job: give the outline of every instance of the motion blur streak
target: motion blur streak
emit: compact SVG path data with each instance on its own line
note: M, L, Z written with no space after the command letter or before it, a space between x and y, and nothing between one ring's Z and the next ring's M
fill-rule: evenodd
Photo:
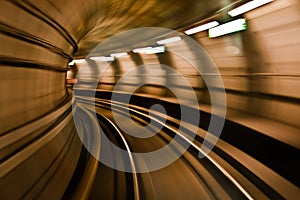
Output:
M245 0L196 1L192 0L63 0L2 0L0 6L0 199L297 199L300 194L300 150L300 36L300 0L276 0L244 13L239 12L236 17L231 17L229 12L251 1ZM248 29L213 38L209 38L207 29L193 33L189 36L200 44L207 52L222 75L210 73L199 74L190 63L196 63L207 69L209 64L183 39L187 31L211 22L216 26L241 18L246 19ZM92 146L97 155L111 157L116 166L130 165L134 172L149 167L146 163L161 162L169 158L163 156L150 160L143 160L133 156L135 152L145 153L157 150L169 145L170 156L176 156L187 143L191 146L174 162L159 170L142 173L130 173L111 168L98 161L85 146L85 142ZM213 82L222 77L226 89L227 109L225 124L220 138L215 132L207 131L211 119L220 117L212 114L211 92L217 93L223 88L215 88L209 92L204 76ZM181 35L173 35L162 31L153 33L145 32L107 44L92 55L92 50L99 44L116 34L143 27L157 27L175 30ZM130 119L154 135L147 138L136 138L120 128L116 122L111 106L115 106L117 115L123 117L122 125L128 126ZM173 92L166 87L170 85L188 101L192 96L180 77L160 65L169 66L185 78L193 88L199 105L180 104ZM199 149L206 137L219 141L206 158L199 158ZM192 124L181 117L181 106L190 111L200 113L199 125ZM129 105L111 99L112 93L126 96L131 95ZM135 68L138 72L125 77L115 92L114 87L125 74ZM115 146L127 152L126 156L118 156L111 152ZM104 146L98 124L112 144ZM170 53L170 48L182 52L183 57ZM137 85L147 82L132 94L128 92ZM132 51L146 47L151 48L143 52ZM97 79L96 92L90 84ZM159 103L165 110L153 109ZM95 109L97 118L93 119L91 110ZM78 98L71 98L75 91ZM126 117L125 112L130 112L130 117ZM95 125L89 126L90 120ZM182 140L175 135L181 135Z

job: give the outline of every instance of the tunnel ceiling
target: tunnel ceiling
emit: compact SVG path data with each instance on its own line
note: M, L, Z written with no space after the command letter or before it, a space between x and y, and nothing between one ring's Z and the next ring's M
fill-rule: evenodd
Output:
M146 0L95 0L65 1L55 0L50 3L64 18L64 23L72 23L76 28L72 28L74 37L78 42L79 49L75 53L74 57L84 57L98 44L104 40L120 32L140 27L161 27L176 30L187 27L219 12L226 6L241 2L242 1L230 0ZM152 35L142 34L139 39L144 41L154 36ZM35 2L41 4L40 0Z

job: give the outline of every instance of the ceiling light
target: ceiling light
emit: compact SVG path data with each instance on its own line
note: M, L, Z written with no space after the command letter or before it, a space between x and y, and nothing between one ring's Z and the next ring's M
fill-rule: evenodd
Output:
M70 66L75 64L75 61L73 60L67 64L70 65Z
M152 48L151 49L146 51L146 54L150 54L163 53L165 52L165 47L164 46L161 46Z
M214 22L209 22L209 23L198 26L194 28L190 29L184 32L188 35L189 35L203 31L214 27L219 25L220 24L216 21L212 21Z
M274 0L253 0L236 8L228 12L228 14L233 17L234 17L241 14L249 11L256 8L268 3L272 2Z
M239 31L246 30L247 28L246 20L243 17L242 19L238 19L221 25L213 28L209 29L209 37L211 38L216 37L227 34Z
M161 53L165 52L165 47L163 46L159 46L157 47L149 47L134 49L133 52L135 53L139 53L152 54Z
M162 44L166 44L176 42L181 40L181 37L177 36L178 37L174 37L162 40L158 41L157 40L157 44L162 45Z
M77 64L84 63L87 61L84 59L76 59L78 60L73 60L74 62L75 63Z
M123 52L121 53L114 53L109 56L114 57L116 57L117 58L128 55L128 53L127 52Z
M145 53L148 49L148 51L153 47L146 47L142 48L138 48L133 50L134 53Z
M112 57L106 56L108 57L104 56L99 56L101 57L92 57L89 59L96 61L104 61L102 62L109 61L114 61L115 60L114 57Z

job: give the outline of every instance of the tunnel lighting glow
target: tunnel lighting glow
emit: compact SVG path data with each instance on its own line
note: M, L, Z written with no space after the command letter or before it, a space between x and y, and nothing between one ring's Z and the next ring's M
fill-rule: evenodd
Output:
M84 59L77 59L79 60L73 60L74 62L75 63L77 64L84 63L87 61Z
M163 46L159 46L157 47L149 47L134 49L133 52L135 53L139 53L152 54L161 53L165 52L165 47Z
M108 57L104 56L99 56L101 57L92 57L89 59L96 61L104 61L102 62L114 61L115 60L114 57L112 57L106 56Z
M239 31L246 30L247 28L246 20L244 19L238 19L221 25L213 28L209 29L209 37L212 38L224 35L231 33L237 32Z
M145 52L150 50L152 47L147 47L143 48L138 48L133 50L134 53L145 53Z
M157 40L157 44L162 45L162 44L166 44L176 42L181 40L181 37L177 36L178 37L174 37L162 40L158 41Z
M165 47L163 46L158 46L160 47L151 48L150 50L146 51L146 54L150 54L163 53L165 52Z
M236 8L228 12L229 15L233 17L244 13L254 9L268 3L272 2L274 0L254 0L252 1L251 1Z
M209 22L209 23L198 26L194 28L190 29L184 32L188 35L194 34L200 32L214 27L219 25L219 22L215 21L211 22Z
M72 61L67 64L70 65L74 65L75 63L75 61L73 59Z
M128 53L127 52L123 52L121 53L116 53L109 55L112 57L118 58L121 57L128 55Z

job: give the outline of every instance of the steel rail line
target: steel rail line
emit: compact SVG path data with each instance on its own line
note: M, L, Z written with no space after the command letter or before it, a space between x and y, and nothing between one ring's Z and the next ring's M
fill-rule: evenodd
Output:
M76 190L73 196L72 195L72 199L77 200L83 200L88 199L89 195L95 179L99 163L98 160L91 156L88 160L86 166L84 173L79 184L76 188ZM93 146L93 150L96 154L96 156L100 156L100 145L98 142L94 142L92 146ZM90 117L92 117L91 113L87 110L83 108L79 108L87 115ZM100 140L100 136L96 134L97 139L94 141L98 141ZM98 127L95 123L93 127L97 130ZM76 106L74 108L76 112L76 109L80 109Z
M267 166L231 144L219 138L219 141L211 155L216 160L220 163L224 161L230 165L225 165L226 170L234 175L235 179L240 181L241 185L247 186L248 193L255 195L252 197L260 197L263 195L274 198L291 198L299 192L299 188L291 183L285 178L278 174ZM170 116L165 116L158 112L153 112L151 116L157 117L158 119L167 117L167 122L173 124L172 126L176 127L176 123L179 123L177 119ZM198 146L201 146L201 142L205 136L208 132L201 131L197 134L195 142L196 142ZM97 99L98 103L104 102L106 104L100 106L104 109L110 109L110 104L113 103L109 100L103 99ZM128 105L132 108L147 114L148 118L149 110L138 106L132 105ZM188 133L193 134L191 130L188 125L184 123L184 128ZM124 107L124 109L128 109L124 105L129 106L121 102L112 102ZM93 101L93 98L88 98L84 97L83 100L86 101L86 100ZM263 193L257 194L257 193L259 189ZM233 165L228 163L234 162ZM212 133L210 137L214 137ZM249 184L252 185L249 189Z
M129 160L130 158L130 163L132 170L133 181L134 193L134 198L135 200L139 200L140 199L139 188L138 181L135 164L130 148L124 136L117 126L109 119L103 115L99 113L97 114L101 116L101 117L113 127L120 137L126 148L127 153L128 151ZM91 111L94 111L90 108L87 108Z
M142 116L150 119L163 126L172 132L179 136L186 142L188 143L193 147L200 153L204 155L206 155L206 157L219 171L233 183L246 198L250 200L254 199L240 183L216 161L211 156L207 155L206 154L203 150L191 141L185 136L181 133L168 125L163 123L159 120L158 119L143 113L131 108L126 107L116 104L113 102L101 101L100 99L96 99L97 104L96 105L99 103L101 104L112 105L112 104L116 107L120 108L121 109L127 109L132 112L140 116ZM86 98L81 98L84 100L86 100ZM92 101L92 99L87 99L90 101Z

